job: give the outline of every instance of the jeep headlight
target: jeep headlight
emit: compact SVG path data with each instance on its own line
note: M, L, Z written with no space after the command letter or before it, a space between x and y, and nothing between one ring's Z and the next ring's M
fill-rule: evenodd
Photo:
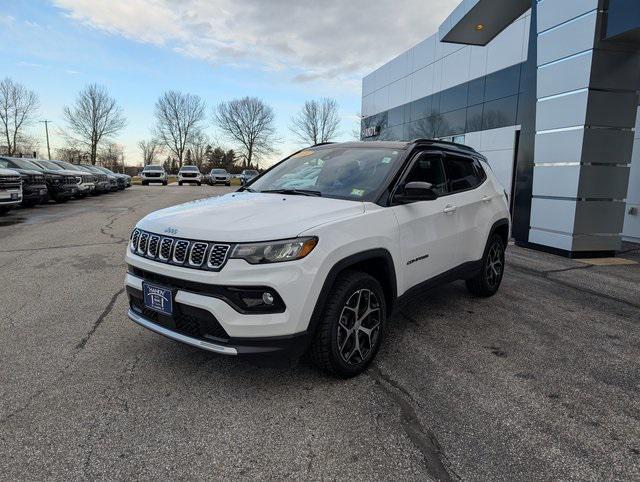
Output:
M273 263L297 260L305 257L314 249L318 242L318 238L314 237L304 237L285 240L256 243L239 244L235 246L231 255L232 259L243 259L251 264L260 264Z

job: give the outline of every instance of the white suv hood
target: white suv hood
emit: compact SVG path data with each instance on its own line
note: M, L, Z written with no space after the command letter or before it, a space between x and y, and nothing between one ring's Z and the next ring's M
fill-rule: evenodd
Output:
M199 200L153 212L141 220L136 227L157 234L196 240L230 242L267 241L295 237L304 231L319 225L364 213L364 204L360 202L307 196L237 192L218 197Z

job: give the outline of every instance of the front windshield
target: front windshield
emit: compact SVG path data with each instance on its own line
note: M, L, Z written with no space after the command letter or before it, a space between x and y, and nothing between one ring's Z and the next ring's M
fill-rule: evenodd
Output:
M373 201L390 174L392 167L400 155L400 151L386 148L350 147L336 147L332 148L309 149L299 152L264 174L249 186L250 191L266 191L299 190L313 191L321 196L365 201Z
M246 170L242 172L244 173L242 174L247 175L255 175L257 176L259 174L258 171L254 170Z
M146 171L162 171L164 167L160 166L152 165L146 165L143 170Z
M17 166L22 169L30 170L34 170L42 172L43 171L42 167L39 166L31 162L20 159L12 159L12 161L11 162Z
M65 169L78 172L86 172L86 170L79 166L75 165L72 164L65 161L56 161L56 165L57 164Z
M181 171L198 171L198 170L197 166L185 166L181 168Z
M223 169L212 169L211 172L213 174L227 174L227 171Z
M64 170L63 168L52 162L44 160L39 160L38 163L39 164L46 168L54 170Z

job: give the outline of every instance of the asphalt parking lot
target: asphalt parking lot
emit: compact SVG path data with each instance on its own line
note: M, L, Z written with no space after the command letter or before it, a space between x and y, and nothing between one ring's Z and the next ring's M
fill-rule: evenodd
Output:
M408 305L390 320L383 349L368 374L345 382L327 378L304 363L294 368L266 368L180 345L134 325L126 317L127 300L123 288L125 245L135 221L154 209L233 190L222 187L135 186L121 194L13 212L0 219L0 479L310 479L439 479L443 480L636 479L640 476L640 264L595 266L511 246L503 287L494 299L472 299L461 282L435 290ZM640 251L630 247L624 258L640 260Z

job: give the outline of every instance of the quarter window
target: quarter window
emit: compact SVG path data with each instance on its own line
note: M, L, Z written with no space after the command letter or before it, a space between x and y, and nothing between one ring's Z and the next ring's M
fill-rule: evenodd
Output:
M450 183L450 192L458 192L472 189L481 184L482 180L475 165L473 160L461 157L451 156L447 156L446 163L446 170Z

